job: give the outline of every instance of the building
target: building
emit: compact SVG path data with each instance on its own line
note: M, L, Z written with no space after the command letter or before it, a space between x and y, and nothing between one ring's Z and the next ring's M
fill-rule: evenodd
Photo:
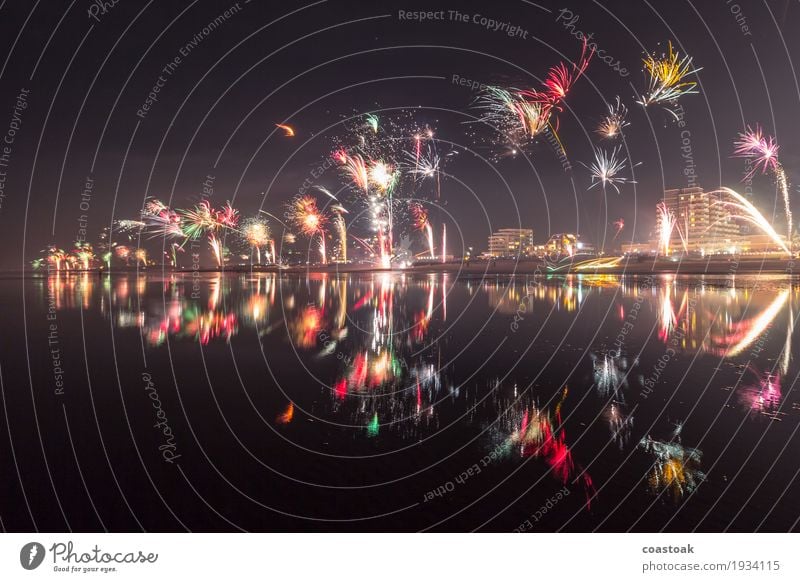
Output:
M504 228L497 231L488 237L488 256L493 257L504 257L531 256L533 253L533 229L520 229Z
M582 241L580 235L569 233L561 233L552 235L544 245L544 251L546 255L571 256L578 254L596 254L596 249L594 245Z
M735 252L742 242L741 229L729 210L729 195L722 191L709 193L698 187L684 188L665 190L663 201L667 211L671 214L674 225L671 232L670 247L672 252L708 254ZM657 232L661 232L661 225L665 217L660 211L657 217Z

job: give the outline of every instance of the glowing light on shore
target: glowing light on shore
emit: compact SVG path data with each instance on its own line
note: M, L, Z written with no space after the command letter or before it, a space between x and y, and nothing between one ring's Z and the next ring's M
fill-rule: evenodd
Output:
M576 271L591 270L600 270L614 268L620 265L623 261L623 257L603 257L601 258L595 259L580 263L573 266Z
M669 256L670 252L670 246L672 234L675 227L675 218L674 214L668 207L665 202L661 201L657 206L657 211L659 219L659 248L664 256Z

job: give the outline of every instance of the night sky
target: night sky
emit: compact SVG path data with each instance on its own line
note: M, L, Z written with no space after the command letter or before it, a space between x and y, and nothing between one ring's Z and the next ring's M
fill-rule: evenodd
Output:
M761 124L781 144L780 157L792 184L800 183L800 88L794 64L800 53L800 6L796 0L663 2L620 0L597 2L391 2L145 1L120 0L103 8L89 0L0 1L3 52L0 91L0 132L5 135L0 230L3 269L24 269L45 245L72 246L83 214L89 242L115 219L136 218L146 195L183 207L200 200L208 176L213 176L213 203L229 200L246 216L262 208L278 214L316 167L327 159L347 119L371 111L385 119L413 107L416 122L433 127L439 140L453 142L460 153L446 166L441 188L443 207L436 220L447 220L452 248L459 255L462 244L485 250L487 234L500 227L533 227L538 243L557 232L576 231L595 237L600 209L607 203L609 221L625 218L624 239L646 240L655 223L654 207L665 187L740 187L745 161L731 157L733 141L746 124ZM568 167L545 140L531 146L522 155L496 160L498 152L476 136L475 92L453 78L520 88L537 86L551 66L581 54L575 31L591 34L608 63L596 57L566 99L567 107L558 115L560 136L568 155ZM685 123L682 129L662 107L635 105L635 95L647 87L641 64L645 51L662 51L669 40L698 67L699 94L681 97ZM592 147L601 143L594 130L606 107L618 94L631 110L624 143L636 183L604 195L599 186L588 191ZM768 215L782 213L770 176L758 176L754 183L754 203ZM443 19L418 22L399 16L415 10L444 10ZM515 36L481 26L481 15L518 28ZM341 187L334 169L315 181L322 186ZM297 136L286 138L275 123L289 123ZM149 93L160 82L157 100L143 111ZM80 207L87 180L91 183L90 202ZM467 23L450 16L453 9L467 16ZM216 27L202 31L227 11ZM697 177L685 175L690 164Z

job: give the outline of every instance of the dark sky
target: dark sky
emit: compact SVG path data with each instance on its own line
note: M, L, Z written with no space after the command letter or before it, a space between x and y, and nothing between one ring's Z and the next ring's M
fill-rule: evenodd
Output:
M600 209L607 203L609 223L619 217L626 219L625 239L646 239L654 223L654 206L665 187L687 186L686 167L691 162L702 187L738 186L745 164L731 157L732 141L745 124L759 123L776 136L790 181L800 183L800 92L794 62L800 54L798 1L631 1L401 3L387 2L157 1L120 0L104 12L89 0L59 1L6 0L0 3L0 25L4 59L0 89L0 133L14 132L4 171L0 223L3 269L23 268L49 242L68 248L76 236L79 216L86 215L90 241L115 218L135 218L145 196L156 196L183 207L198 199L207 176L214 176L214 201L230 200L246 215L263 208L277 214L329 151L344 118L375 109L388 118L400 108L414 108L417 121L435 128L438 139L451 141L464 151L447 166L441 195L454 251L463 243L483 250L490 230L519 224L534 228L536 241L544 241L550 233L578 230L594 238ZM536 86L552 64L578 56L581 46L559 18L563 8L578 17L573 29L593 34L598 46L629 71L625 77L597 58L573 89L559 118L559 131L572 169L567 171L546 141L527 148L526 155L494 162L487 144L476 142L466 121L477 113L471 106L475 93L453 82L453 75L488 83L520 87ZM682 130L662 108L635 106L633 94L646 86L640 62L645 50L663 49L668 40L694 57L701 94L683 97L686 127ZM618 94L631 108L624 146L634 164L636 184L624 186L620 194L588 188L591 179L580 162L589 162L598 139L593 131L606 106ZM420 23L399 19L399 10L461 11L470 21L438 20ZM777 202L770 177L758 177L754 184L754 202L769 215ZM527 38L512 37L472 22L476 14L521 27ZM161 74L165 81L144 119L136 115ZM169 76L161 72L187 45L199 39ZM202 29L234 5L236 11L205 36ZM285 120L298 130L295 138L285 138L273 125ZM88 177L92 180L91 201L82 210L80 197ZM332 189L340 184L334 171L317 182ZM689 162L681 154L686 131L692 152ZM26 109L15 108L19 93L27 91Z

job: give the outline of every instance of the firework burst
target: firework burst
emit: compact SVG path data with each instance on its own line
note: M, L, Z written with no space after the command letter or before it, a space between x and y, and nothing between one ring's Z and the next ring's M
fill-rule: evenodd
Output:
M315 199L310 196L306 195L295 198L290 204L289 209L289 214L292 221L302 234L311 239L318 235L320 238L320 250L322 254L322 262L326 263L325 240L325 227L328 221L327 217L319 208Z
M615 102L607 104L607 108L608 112L599 125L596 131L602 137L608 139L614 139L622 134L622 130L630 124L626 121L627 113L627 108L621 101L618 95Z
M247 246L256 251L257 257L257 264L261 263L261 249L268 245L271 239L270 229L266 220L257 216L249 218L244 221L241 228L238 233L240 238Z
M144 222L148 231L151 235L150 238L162 237L170 239L174 239L187 238L182 227L182 220L179 213L166 207L156 214L147 214L143 215Z
M146 202L143 209L142 214L147 215L155 215L167 209L167 207L164 203L159 200L154 198L149 198Z
M646 72L649 78L648 90L642 97L639 103L646 107L652 104L668 104L674 102L683 95L700 93L696 90L697 85L696 81L687 81L688 77L695 74L702 69L694 68L692 63L693 59L688 55L681 56L678 52L674 50L671 42L668 42L668 53L659 56L648 54L643 61Z
M369 182L379 193L391 193L397 183L399 176L399 172L392 167L392 165L380 160L375 160L370 162L368 172Z
M498 87L487 87L476 101L476 108L483 111L481 121L485 123L515 143L519 143L534 138L542 133L547 127L550 119L552 108L551 104L537 100L527 100L519 90L509 90Z
M574 84L583 74L587 68L594 53L594 49L589 49L586 41L584 39L580 58L570 66L562 62L550 69L544 82L545 88L543 92L534 95L543 95L547 102L551 103L554 107L559 107L561 103L565 100L567 95Z
M217 216L208 201L202 201L191 209L183 209L178 211L182 220L183 230L186 238L195 240L204 234L216 232L220 227Z
M619 175L627 166L628 160L620 155L621 146L617 146L610 150L606 150L599 148L595 148L595 159L590 165L582 164L590 171L592 182L588 189L600 184L603 190L609 185L619 194L619 185L636 182L624 176Z
M557 133L558 122L553 113L562 111L565 99L578 79L584 74L594 53L584 40L580 57L576 62L569 64L563 62L549 69L541 90L487 87L476 100L476 107L482 111L480 121L488 125L500 134L502 140L511 142L515 154L519 144L523 146L548 130L564 151Z

